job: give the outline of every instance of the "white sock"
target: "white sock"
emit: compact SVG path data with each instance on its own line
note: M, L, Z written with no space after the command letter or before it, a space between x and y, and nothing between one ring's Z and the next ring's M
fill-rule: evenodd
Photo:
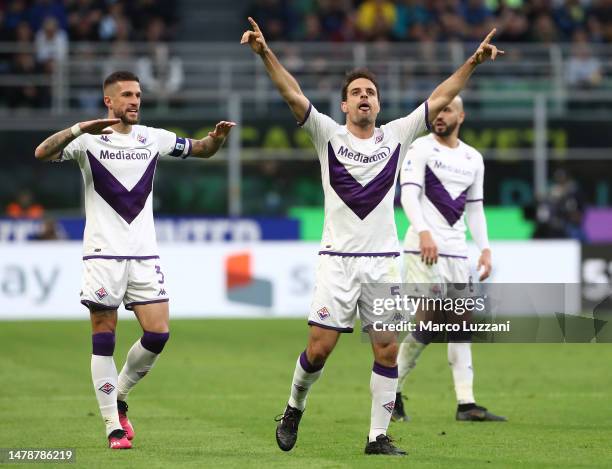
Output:
M114 430L122 430L119 420L117 405L117 372L114 361L112 356L92 355L91 362L91 371L93 384L102 417L105 423L107 436Z
M416 340L410 333L400 345L398 353L398 379L397 392L401 392L403 388L406 378L415 367L419 356L425 348L426 345Z
M307 395L310 388L318 379L322 375L323 367L318 368L309 363L306 356L306 352L304 351L297 360L292 383L290 396L288 402L290 406L303 411L305 407Z
M471 343L467 342L448 342L448 360L452 370L453 377L458 404L466 404L475 403L473 391L473 379L474 375L472 365Z
M143 347L139 338L133 345L127 354L127 358L125 363L118 378L118 390L117 399L125 401L130 390L147 374L154 364L159 355L148 350Z
M395 403L395 397L397 386L397 366L393 367L387 367L374 362L371 378L370 385L372 401L371 412L371 423L368 438L370 442L375 441L377 436L386 434L390 422L391 416Z

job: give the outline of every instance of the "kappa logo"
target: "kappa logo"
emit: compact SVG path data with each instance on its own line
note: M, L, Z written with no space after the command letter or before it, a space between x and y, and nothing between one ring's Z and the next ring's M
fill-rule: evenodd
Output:
M164 288L163 288L159 290L158 296L166 296L167 294L167 293Z
M307 390L308 389L304 386L296 384L294 384L294 388L299 392L303 392Z
M396 401L391 401L383 405L383 409L384 408L390 413L392 413L394 408L395 402Z
M330 314L327 308L325 307L323 307L317 311L317 314L321 320L324 320L330 317Z
M102 140L106 142L109 142L110 144L110 138L106 135L102 135L101 137L101 141Z
M107 382L106 382L99 388L98 389L108 395L109 395L113 392L115 388L111 383Z
M99 300L101 300L106 297L108 296L108 294L104 287L102 287L95 291L95 293Z

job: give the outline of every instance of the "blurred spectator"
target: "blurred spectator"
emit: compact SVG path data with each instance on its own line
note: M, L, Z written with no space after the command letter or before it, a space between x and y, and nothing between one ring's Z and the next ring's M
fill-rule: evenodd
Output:
M60 29L57 20L53 17L47 17L44 21L41 29L36 33L35 42L36 54L37 62L43 65L48 72L52 71L56 63L63 62L67 56L68 52L68 38L66 32Z
M396 20L393 29L393 35L396 39L403 40L424 40L427 28L433 24L433 17L431 13L426 7L426 2L423 0L400 0L396 7Z
M289 17L289 12L285 4L282 0L254 0L247 10L247 16L253 17L265 33L267 39L271 41L287 39L289 35L290 31L288 23Z
M31 239L35 241L41 241L58 240L66 238L66 236L62 229L55 220L50 218L46 218L42 223L40 227L40 231L35 235Z
M542 14L537 16L531 26L532 31L531 34L531 39L534 41L546 44L552 44L558 41L558 32L552 18L549 14Z
M567 62L566 75L566 81L572 88L591 89L600 86L603 78L601 61L593 55L591 50L592 46L589 44L587 36L584 31L576 31L571 50L571 56Z
M23 85L10 89L7 94L7 103L10 108L40 108L49 105L49 91L48 87L34 85L28 77L33 74L42 74L44 71L41 65L37 64L32 54L25 52L19 52L14 55L12 64L11 73L15 75L24 75Z
M78 43L74 49L74 59L71 65L72 81L73 91L70 96L74 100L72 104L89 114L94 114L102 108L102 101L99 87L100 77L102 74L101 64L96 54L96 49L92 43Z
M34 31L38 31L43 25L47 17L51 17L55 19L60 29L67 30L68 26L66 10L63 1L59 0L35 0L33 4L29 9L27 13L30 24Z
M553 176L553 182L546 195L538 200L535 213L536 228L533 234L533 238L571 238L585 241L585 235L581 227L584 208L583 199L576 182L562 169L557 169Z
M529 23L527 17L522 9L516 8L510 8L504 5L497 11L498 17L497 21L498 23L497 40L500 42L521 42L529 40Z
M89 41L98 39L98 25L102 18L103 12L95 0L75 0L70 5L68 11L68 26L71 39L77 41Z
M8 9L6 13L6 25L7 29L11 30L16 28L20 23L24 22L28 22L27 7L25 0L14 0L8 4Z
M153 45L149 56L138 59L137 64L136 73L139 77L143 90L151 93L163 102L180 90L184 80L184 73L182 60L176 56L170 57L168 45L161 43L157 43Z
M14 202L9 203L6 208L6 216L13 218L21 218L40 219L44 214L44 207L34 201L34 197L31 191L27 189L25 189L18 192Z
M98 35L101 40L105 41L114 39L117 35L119 24L127 20L125 18L123 4L116 2L109 6L107 14L102 17L99 24L98 31Z
M350 0L319 0L318 5L318 13L319 19L325 40L335 42L352 40L354 37L354 32L353 21L351 17L352 11L352 6Z
M585 5L579 0L565 0L562 5L557 6L553 11L553 18L564 40L569 40L573 35L576 30L586 28L587 12Z
M589 19L589 28L591 35L601 39L607 42L612 42L612 0L594 0L593 5Z
M358 30L365 39L372 40L389 39L391 36L391 32L396 22L397 13L395 5L391 0L365 0L359 7L356 14L356 25Z
M493 14L485 4L485 0L468 0L461 6L461 13L467 25L466 39L480 42L489 32L494 27Z

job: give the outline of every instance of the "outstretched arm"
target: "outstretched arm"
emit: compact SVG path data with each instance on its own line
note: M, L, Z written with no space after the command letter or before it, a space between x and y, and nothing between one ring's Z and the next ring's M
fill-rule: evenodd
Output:
M216 125L214 130L209 133L207 137L199 140L191 140L192 144L191 155L203 158L209 158L215 154L223 144L225 140L236 123L228 121L222 121L217 124Z
M429 117L431 123L442 110L446 106L464 89L471 75L477 66L488 59L495 60L498 54L503 55L504 51L498 50L496 46L489 43L496 31L494 28L486 37L472 56L458 69L447 79L439 85L432 93L428 99Z
M120 122L120 119L96 119L98 120L87 121L75 124L70 128L65 129L52 135L39 144L35 151L35 158L42 161L48 161L58 159L63 149L67 146L76 138L82 134L87 133L95 135L110 134L114 131L109 127Z
M253 30L244 31L240 44L249 44L254 53L260 56L271 79L283 98L290 108L295 118L300 122L304 122L309 105L309 101L304 95L298 83L295 79L281 64L275 55L267 45L265 39L261 30L252 17L248 18Z

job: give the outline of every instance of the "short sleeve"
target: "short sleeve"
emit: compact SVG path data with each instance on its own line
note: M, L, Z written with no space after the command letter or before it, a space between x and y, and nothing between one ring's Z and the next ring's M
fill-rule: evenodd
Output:
M408 145L414 141L414 140L426 131L430 130L428 110L428 104L426 100L420 106L407 116L389 122L385 127L391 129L398 137L401 144Z
M178 136L174 133L164 129L153 129L157 137L158 147L160 156L169 156L185 158L191 154L192 144L190 139Z
M481 155L480 158L480 164L476 172L475 178L473 183L468 189L467 197L466 202L471 202L482 201L484 196L483 186L484 184L484 163Z
M410 144L400 172L400 186L413 185L423 188L424 184L424 176L427 157L427 153L419 150L419 146L417 142Z
M320 112L310 103L303 122L297 124L307 131L320 154L321 154L319 150L325 148L332 135L336 132L340 125L328 116Z
M80 164L84 160L86 152L85 135L83 135L76 138L68 145L61 151L59 159L54 161L61 162L72 160L76 161Z

